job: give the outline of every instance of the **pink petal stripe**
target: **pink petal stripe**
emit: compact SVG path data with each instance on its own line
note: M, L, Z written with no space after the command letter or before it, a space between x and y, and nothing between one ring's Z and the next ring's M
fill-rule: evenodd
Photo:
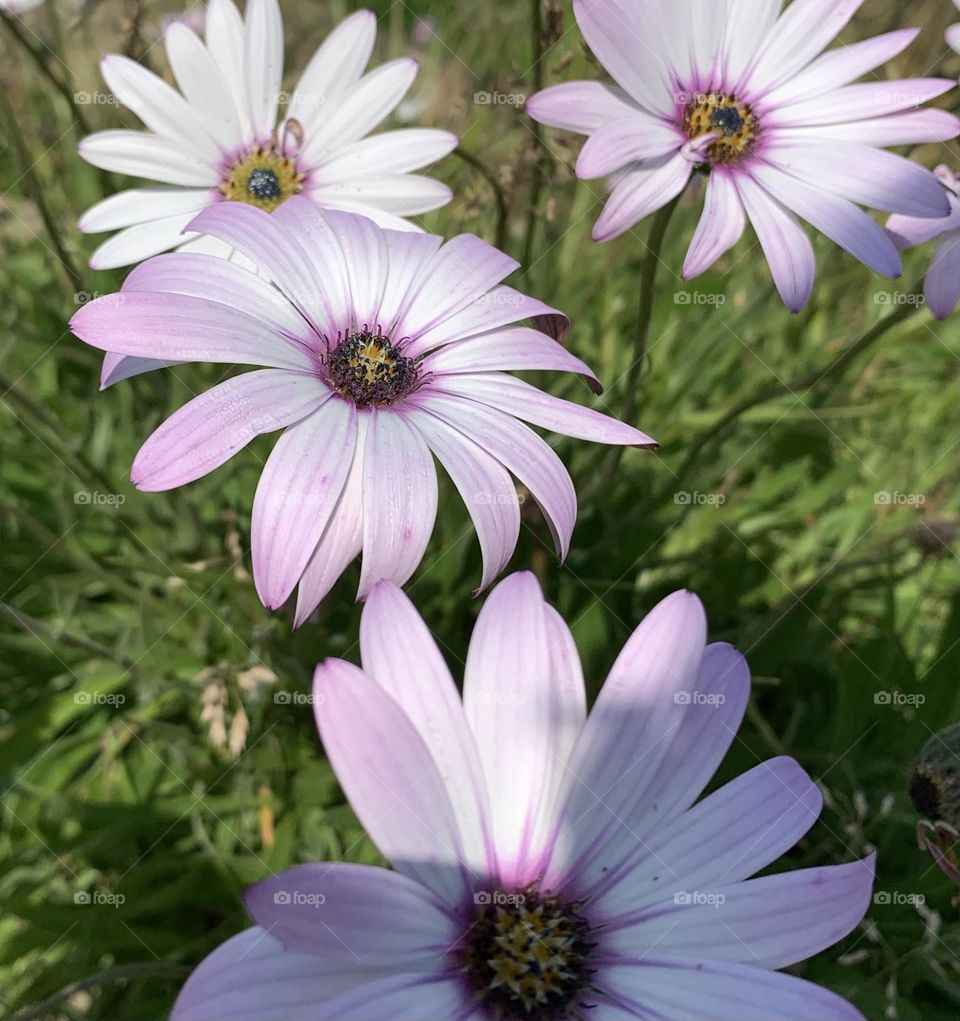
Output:
M596 393L602 392L602 387L589 366L568 351L558 342L531 328L513 327L450 344L427 356L422 365L424 373L441 377L447 374L473 373L500 370L544 370L573 372L583 376Z
M427 268L440 248L443 239L434 235L386 230L384 234L388 250L388 274L380 310L380 326L390 335L398 340L405 339L394 330L400 313L418 291Z
M363 670L395 700L422 738L443 778L457 820L466 861L473 872L483 875L495 874L496 860L490 828L488 794L480 759L455 682L429 630L409 599L392 582L383 582L374 587L365 604L360 623L360 647Z
M833 124L879 117L913 109L955 87L955 80L922 78L909 80L871 82L851 85L808 100L774 110L764 116L764 129L787 128Z
M266 608L275 609L284 603L299 581L336 506L344 487L354 453L357 430L355 409L351 403L335 398L328 401L309 417L286 431L274 447L259 481L252 510L251 539L255 585Z
M352 664L330 658L317 667L314 680L315 715L325 751L350 804L368 835L398 872L422 884L455 909L471 893L474 880L463 865L463 851L457 820L440 770L410 719L386 691Z
M420 409L411 409L407 414L409 423L421 432L431 450L447 472L461 496L473 522L482 552L483 570L480 585L474 595L491 584L508 563L516 547L520 528L520 503L513 480L502 464L472 440Z
M561 559L566 558L577 514L576 493L568 473L552 448L528 428L511 417L468 400L442 394L424 392L416 396L411 402L475 442L498 460L529 489L540 508L551 532L557 552Z
M385 579L404 585L420 564L433 529L437 510L438 491L436 471L430 451L420 434L405 421L401 415L388 410L373 410L370 415L364 452L363 475L363 555L358 597L363 600L377 582Z
M299 584L294 626L299 628L325 597L350 563L360 554L362 546L362 475L363 453L369 416L365 414L358 414L356 444L348 475L339 499L327 525L301 577Z
M162 491L180 486L206 475L221 465L258 435L278 430L294 424L321 407L333 394L315 376L265 368L226 380L192 400L167 419L140 448L131 470L131 480L142 491Z
M175 361L202 361L243 364L311 371L315 368L315 356L301 345L281 335L264 322L234 308L193 296L164 293L124 291L98 298L80 308L71 319L70 326L76 336L93 347L112 352Z
M431 386L435 390L472 399L539 427L577 438L600 443L656 448L657 442L633 427L586 407L551 396L526 382L507 375L490 373L438 377Z
M789 133L789 137L798 139L810 137L860 143L866 145L880 147L948 141L960 136L960 118L947 111L931 108L850 123L793 129Z
M455 942L460 933L444 904L419 883L384 868L340 862L323 862L296 866L268 877L247 890L243 900L252 918L290 951L312 954L329 961L338 960L345 969L403 968L426 956L442 956Z

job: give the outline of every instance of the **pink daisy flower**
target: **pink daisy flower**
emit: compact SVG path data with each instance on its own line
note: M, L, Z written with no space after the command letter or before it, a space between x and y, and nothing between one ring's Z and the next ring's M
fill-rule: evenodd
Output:
M437 507L436 457L456 484L476 525L485 564L481 586L487 586L512 556L520 528L520 512L511 472L529 489L544 514L560 556L566 556L576 515L576 495L569 474L551 447L520 421L602 443L655 447L649 436L595 411L558 399L506 374L510 370L558 370L579 373L600 390L592 371L556 341L570 324L561 313L500 283L519 264L471 234L443 243L434 235L383 230L363 216L324 211L304 198L293 198L271 214L238 202L207 208L190 226L240 251L256 270L204 254L174 253L152 259L133 270L120 291L81 307L70 323L75 334L93 347L129 356L264 366L227 380L182 407L145 442L132 466L131 479L143 491L169 490L210 473L260 433L284 430L261 475L252 511L252 555L256 587L266 607L280 607L299 583L297 624L313 610L348 564L363 550L359 598L384 578L403 584L419 565L432 531Z
M944 165L935 170L944 187L950 206L950 213L943 218L931 219L894 215L888 219L887 228L898 248L906 249L937 239L935 254L924 287L926 303L936 318L944 319L953 311L960 299L960 179Z
M95 270L129 265L172 248L229 256L231 247L195 231L184 238L184 230L202 208L226 201L246 203L271 211L298 193L322 206L358 212L394 229L414 229L403 218L444 206L453 195L443 183L410 172L437 162L458 144L455 135L434 129L407 129L366 136L401 103L417 74L414 59L396 59L364 75L376 37L376 17L369 11L356 12L341 23L317 50L290 96L281 92L284 30L277 0L248 0L244 19L231 0L211 0L206 12L205 44L183 20L172 23L164 33L166 52L179 92L141 65L123 56L109 55L102 62L103 77L115 98L139 117L148 131L112 130L95 133L81 142L80 155L96 167L158 182L157 186L125 190L94 205L78 221L82 232L118 231L94 252L90 264Z
M480 613L467 654L462 699L430 633L407 598L388 582L375 588L362 612L361 667L331 659L317 667L314 689L317 722L327 755L360 822L396 871L335 861L296 867L253 886L245 900L256 925L227 941L201 963L178 996L171 1021L440 1021L546 1021L658 1019L662 1021L845 1021L863 1017L851 1004L823 988L776 970L799 962L843 939L863 918L871 898L874 859L753 877L784 854L816 821L823 801L814 781L788 756L769 760L696 802L737 733L751 682L745 661L729 644L706 644L705 612L695 595L678 591L659 604L639 625L618 658L588 718L582 671L570 631L527 572L498 584Z
M893 278L901 272L900 257L889 237L859 206L920 217L943 217L949 212L943 190L930 172L883 147L951 139L960 134L960 120L949 113L916 107L955 86L953 80L927 79L849 84L904 50L919 30L897 31L860 43L823 52L864 0L793 0L782 14L778 0L573 0L576 17L588 45L618 85L575 81L547 88L529 99L526 110L540 123L589 135L575 167L579 178L615 177L615 184L592 233L596 242L615 238L682 193L697 170L707 177L704 211L683 265L686 280L702 273L737 242L750 219L783 300L792 311L800 310L810 298L815 274L814 250L799 221L804 220L876 271Z

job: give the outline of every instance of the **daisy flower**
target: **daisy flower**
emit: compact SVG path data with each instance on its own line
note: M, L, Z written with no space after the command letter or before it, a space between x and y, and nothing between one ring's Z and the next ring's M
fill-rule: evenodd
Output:
M960 134L960 120L947 112L916 107L955 86L945 78L852 83L901 52L918 35L915 29L896 31L859 43L823 52L864 0L793 0L782 14L778 0L574 0L575 16L588 45L617 83L572 82L549 87L530 98L526 110L540 123L588 135L576 165L577 176L587 180L615 175L615 184L592 233L595 241L614 239L679 195L698 171L707 179L704 209L683 266L685 280L701 274L738 241L749 218L786 306L797 312L809 301L815 274L814 250L799 221L805 221L879 273L893 277L901 272L900 257L891 240L860 205L917 217L944 217L949 211L943 190L929 171L883 148L889 146L948 140Z
M138 116L148 131L112 130L96 133L80 142L80 155L96 167L159 183L121 192L94 205L78 221L82 232L118 231L95 251L89 264L96 270L129 265L175 247L228 256L230 247L195 232L184 239L184 229L201 209L226 201L243 202L270 212L298 193L325 207L361 212L386 227L412 229L403 218L444 206L453 195L443 183L410 172L432 165L456 147L457 137L443 130L407 129L366 136L399 105L415 79L418 64L412 59L393 60L364 75L376 37L376 17L369 11L356 12L341 23L318 48L291 95L280 92L283 67L283 29L278 0L249 0L243 19L231 0L211 0L206 12L205 44L182 20L169 25L164 35L167 57L179 91L136 62L119 55L106 56L101 72L114 97Z
M388 582L376 587L363 610L360 637L362 668L329 659L315 671L314 706L323 746L355 813L394 870L337 862L303 865L267 879L250 889L245 902L256 925L224 943L197 967L177 999L171 1021L440 1021L548 1021L656 1019L667 1021L845 1021L863 1017L851 1004L819 986L776 970L806 959L842 939L862 920L871 898L874 859L750 878L783 855L816 821L823 801L815 783L790 757L769 759L697 802L731 743L744 713L750 682L746 661L729 644L706 644L705 612L695 595L677 591L654 608L629 638L588 717L581 666L570 631L527 572L498 584L479 615L466 660L462 700L434 640L406 596Z
M505 567L517 542L521 516L510 472L527 487L542 510L561 558L567 553L576 515L576 495L569 474L551 447L518 419L568 435L616 445L656 446L646 434L595 411L553 397L505 373L512 370L557 370L578 373L600 390L592 371L557 341L570 324L561 313L500 283L519 264L471 234L446 242L433 235L385 230L360 215L327 211L298 196L270 214L249 204L225 203L208 208L189 226L238 250L255 268L203 254L171 252L134 268L120 292L83 305L70 322L75 335L95 348L131 356L263 366L226 380L181 408L148 439L134 461L130 477L142 491L168 490L210 473L260 433L283 430L259 481L252 513L252 558L257 589L266 607L280 607L299 583L297 624L313 610L348 564L363 550L359 598L382 578L404 583L420 563L434 525L437 503L436 456L458 488L476 525L484 560L483 587Z
M888 219L887 228L898 248L905 249L937 239L934 258L925 280L925 300L933 315L939 319L944 319L953 311L960 299L960 179L945 166L939 166L935 172L943 184L950 206L950 213L943 218L929 219L895 215Z

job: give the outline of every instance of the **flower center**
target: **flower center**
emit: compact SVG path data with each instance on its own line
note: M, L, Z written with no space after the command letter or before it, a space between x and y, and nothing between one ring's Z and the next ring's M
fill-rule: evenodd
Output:
M418 378L417 361L406 357L385 337L364 327L361 331L353 333L340 340L325 359L331 385L344 396L350 398L359 406L391 405L415 389Z
M493 1016L504 1021L534 1018L564 1021L577 1017L578 997L587 988L590 971L588 966L591 949L588 925L573 906L564 904L554 897L540 894L534 885L522 891L511 893L501 891L475 894L475 916L461 953L463 970L483 1001L489 1005Z
M731 94L711 92L694 95L688 102L684 110L683 129L690 139L697 139L709 134L715 137L702 150L707 163L736 163L753 150L760 133L759 121L749 106L739 101Z
M281 155L275 148L257 147L232 166L219 186L222 193L229 200L242 201L271 212L287 199L301 191L304 178L297 170L294 160Z

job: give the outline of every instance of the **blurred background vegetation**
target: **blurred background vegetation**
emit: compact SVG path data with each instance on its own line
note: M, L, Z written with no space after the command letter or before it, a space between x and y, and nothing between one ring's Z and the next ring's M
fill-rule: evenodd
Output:
M699 211L699 195L686 194L666 235L645 359L634 370L637 300L647 225L604 247L588 239L602 200L600 184L574 181L575 138L535 130L516 99L553 80L599 76L566 4L382 0L376 60L415 52L422 72L398 119L453 129L482 167L452 155L434 171L456 191L454 203L423 221L433 231L497 237L526 264L514 283L572 315L571 345L609 385L597 406L629 415L663 444L659 454L614 454L571 440L557 442L582 497L571 559L558 570L544 525L530 501L513 568L533 566L573 629L594 691L640 615L670 589L689 586L705 599L714 639L732 641L747 654L756 682L747 720L716 783L781 750L795 756L823 785L825 815L784 864L792 868L841 861L879 849L878 896L865 923L841 945L795 970L848 996L873 1020L947 1021L960 1010L960 933L950 885L915 846L915 815L904 792L911 758L933 731L956 718L960 616L956 574L958 541L957 318L938 324L911 297L931 253L908 253L903 282L886 282L818 239L819 281L809 310L791 317L779 302L751 234L707 276L685 285L677 274ZM74 151L85 130L138 124L116 106L71 103L74 92L102 90L96 63L103 52L124 52L165 73L161 26L182 9L150 0L51 1L19 18L7 15L0 36L3 131L0 159L0 522L3 563L0 615L0 904L0 1011L5 1017L160 1021L190 966L246 923L239 896L246 884L293 863L331 857L376 862L321 753L306 695L314 662L331 654L356 659L355 567L302 630L258 604L249 575L249 514L255 482L273 438L267 436L208 478L171 494L138 494L127 475L136 448L166 415L221 376L216 365L149 374L98 394L99 357L70 336L65 325L78 303L118 287L122 273L88 271L85 260L98 240L75 232L78 213L121 183L84 165ZM479 551L462 504L445 499L425 563L407 588L458 669L480 602L466 597L480 577ZM924 26L920 40L885 72L893 77L960 72L942 37L956 13L947 0L869 0L842 38L846 43L908 24ZM284 2L288 82L351 4ZM582 384L550 377L542 382L558 395L592 401ZM957 144L916 151L926 164L957 163Z

